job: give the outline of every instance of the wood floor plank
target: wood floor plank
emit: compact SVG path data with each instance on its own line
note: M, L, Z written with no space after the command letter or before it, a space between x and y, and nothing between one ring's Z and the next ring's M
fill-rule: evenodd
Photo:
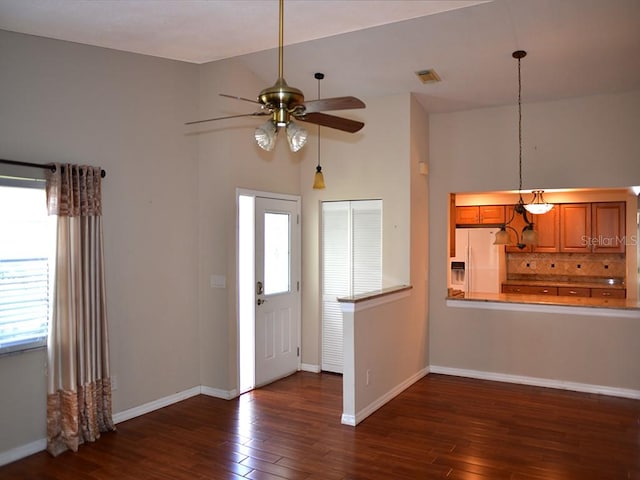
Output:
M340 424L342 401L342 376L302 372L229 401L200 395L117 425L117 432L104 434L99 441L81 446L78 453L67 452L54 459L44 451L0 468L1 480L110 480L114 479L157 480L251 479L256 480L370 480L387 479L512 480L640 480L640 401L635 400L430 374L412 386L355 428Z

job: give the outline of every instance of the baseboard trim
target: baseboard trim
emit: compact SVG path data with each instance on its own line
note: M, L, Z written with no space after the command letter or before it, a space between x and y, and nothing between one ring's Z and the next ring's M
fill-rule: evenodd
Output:
M46 449L47 442L45 437L33 442L14 448L4 452L0 452L0 466L8 464L44 450Z
M300 366L300 370L313 373L320 373L321 369L319 365L302 363Z
M205 386L201 386L201 394L221 399L230 400L238 396L238 391L235 389L228 391Z
M429 369L431 373L443 374L464 377L519 384L575 391L585 393L599 394L634 399L640 399L640 390L636 390L623 388L606 386L542 378L499 373L473 370L431 365Z
M341 419L341 423L351 426L355 426L409 387L429 373L429 368L427 367L417 372L362 409L354 415L347 414L343 413Z
M197 395L201 393L201 387L197 386L190 389L179 392L126 410L113 415L113 420L115 424L120 423L156 410Z

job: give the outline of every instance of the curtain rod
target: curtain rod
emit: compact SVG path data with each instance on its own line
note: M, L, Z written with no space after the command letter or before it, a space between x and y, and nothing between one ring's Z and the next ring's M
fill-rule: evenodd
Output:
M12 160L0 159L0 163L12 165L39 168L48 169L55 173L56 167L54 164L41 164L29 162L25 162ZM106 171L101 169L101 178L106 178Z

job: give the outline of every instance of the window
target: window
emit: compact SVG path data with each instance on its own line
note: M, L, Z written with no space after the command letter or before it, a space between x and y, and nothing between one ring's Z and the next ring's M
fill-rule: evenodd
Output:
M54 217L47 217L44 182L40 181L0 178L0 260L0 354L46 346L50 308L52 257L55 245L54 234Z

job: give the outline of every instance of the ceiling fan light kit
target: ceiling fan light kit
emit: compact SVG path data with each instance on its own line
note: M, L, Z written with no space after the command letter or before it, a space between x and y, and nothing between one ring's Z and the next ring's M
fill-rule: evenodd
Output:
M283 76L283 42L284 0L279 0L278 78L274 85L263 89L259 94L256 101L241 97L223 94L222 96L259 105L261 109L256 112L245 114L199 120L185 123L189 125L232 118L255 116L272 116L268 123L272 125L273 129L265 124L257 128L254 134L256 142L260 148L269 151L273 150L277 134L277 129L286 128L290 149L295 152L303 147L307 139L307 132L303 127L295 123L293 119L305 122L324 126L351 133L357 132L364 126L363 122L326 114L322 111L356 109L365 108L365 103L355 97L349 96L321 99L305 102L303 92L296 88L288 85Z

